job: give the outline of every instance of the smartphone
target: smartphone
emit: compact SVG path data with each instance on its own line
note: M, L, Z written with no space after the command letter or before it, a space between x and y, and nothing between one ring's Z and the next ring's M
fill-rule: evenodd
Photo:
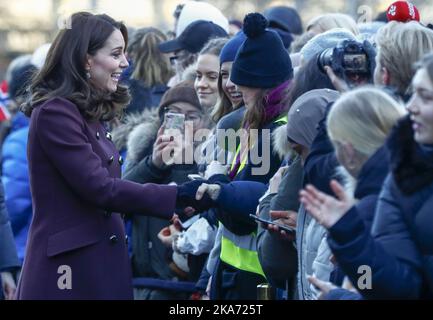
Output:
M164 133L173 135L178 134L183 134L185 127L185 115L180 113L176 113L168 112L164 114Z
M264 219L257 216L253 214L248 215L255 220L262 223L266 225L270 225L269 224L277 226L280 230L283 230L287 232L288 233L295 233L296 231L296 229L292 227L285 225L269 220Z
M204 180L204 178L199 174L188 174L187 177L191 180Z

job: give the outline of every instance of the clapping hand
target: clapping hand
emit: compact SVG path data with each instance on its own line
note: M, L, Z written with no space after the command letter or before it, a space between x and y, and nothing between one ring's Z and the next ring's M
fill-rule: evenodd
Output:
M310 184L304 189L300 191L300 201L304 204L305 208L318 222L320 224L326 228L330 228L345 215L348 210L355 204L355 200L346 194L343 188L336 180L332 180L330 184L331 188L337 197L337 199L320 191Z
M323 281L319 279L314 276L310 276L309 275L308 280L314 287L319 293L317 299L322 301L331 290L339 288L337 286L330 282Z

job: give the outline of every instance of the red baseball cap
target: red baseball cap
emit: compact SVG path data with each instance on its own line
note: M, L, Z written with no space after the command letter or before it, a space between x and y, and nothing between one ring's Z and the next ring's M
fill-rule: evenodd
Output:
M418 10L415 5L407 1L397 1L392 3L387 10L387 17L388 21L393 21L406 22L414 20L420 22L420 15Z

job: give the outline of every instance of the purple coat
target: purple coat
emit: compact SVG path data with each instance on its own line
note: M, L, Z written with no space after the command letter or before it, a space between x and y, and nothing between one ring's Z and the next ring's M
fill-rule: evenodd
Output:
M101 123L97 121L91 122L84 119L75 105L67 100L55 97L37 108L32 112L28 143L28 153L29 171L33 205L33 220L29 231L27 250L17 294L18 299L132 299L131 269L128 257L125 232L122 217L116 212L127 213L137 213L170 219L174 211L176 199L176 187L151 184L138 184L120 179L120 165L122 161L111 139ZM71 284L71 289L60 289L58 283ZM63 271L62 266L70 267L71 273Z

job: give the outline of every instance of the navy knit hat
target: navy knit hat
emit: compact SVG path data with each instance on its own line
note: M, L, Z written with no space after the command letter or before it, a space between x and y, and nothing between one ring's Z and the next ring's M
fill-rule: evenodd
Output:
M288 53L285 49L282 41L280 37L276 32L266 29L268 22L264 16L258 13L250 13L245 17L243 31L247 37L237 54L232 67L231 77L231 81L236 84L248 87L261 88L273 88L293 77L293 70L291 61Z
M298 13L295 8L284 6L277 6L266 9L263 14L269 22L271 27L276 27L283 30L287 31L291 33L299 35L303 33L302 21Z
M220 56L220 65L221 65L225 62L229 62L234 61L237 53L239 49L242 44L246 39L247 38L243 31L239 31L236 35L225 44L221 51Z

